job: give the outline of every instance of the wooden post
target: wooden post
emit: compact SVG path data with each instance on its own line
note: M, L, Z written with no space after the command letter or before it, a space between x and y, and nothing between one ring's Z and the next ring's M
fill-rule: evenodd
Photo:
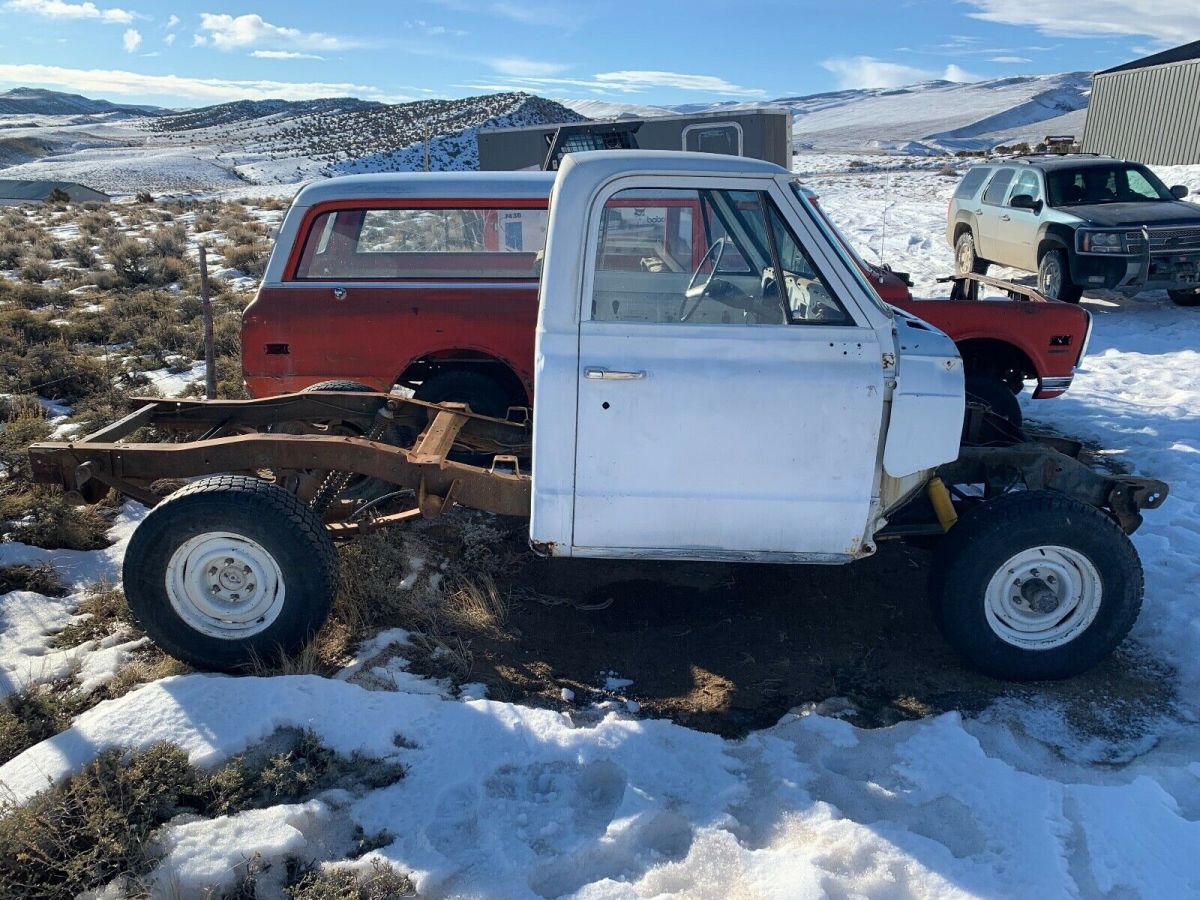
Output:
M215 351L212 307L209 292L206 247L202 244L198 247L199 259L200 285L200 298L202 306L204 334L205 366L205 391L206 399L215 399L216 393Z

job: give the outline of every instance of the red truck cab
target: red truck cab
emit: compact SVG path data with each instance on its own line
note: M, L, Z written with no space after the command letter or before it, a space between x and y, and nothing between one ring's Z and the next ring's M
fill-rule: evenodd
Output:
M468 402L476 411L502 416L510 406L531 406L540 269L554 172L490 173L462 172L347 176L315 183L300 190L284 219L259 292L244 314L242 336L245 385L253 397L298 391L326 381L354 382L384 392L396 385L412 389L419 400ZM1003 382L1015 394L1028 379L1037 379L1034 398L1054 397L1068 387L1085 346L1090 320L1086 310L1058 302L917 300L896 274L866 263L841 239L882 299L940 328L957 343L969 378ZM633 199L608 211L606 252L624 255L609 262L640 271L695 271L718 238L701 208L665 195Z

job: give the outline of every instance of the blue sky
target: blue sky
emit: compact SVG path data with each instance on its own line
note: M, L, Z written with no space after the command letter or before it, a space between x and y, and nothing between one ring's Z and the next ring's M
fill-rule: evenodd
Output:
M1099 69L1200 36L1200 0L823 0L589 0L573 3L544 0L342 0L338 2L248 0L247 5L153 0L0 0L0 90L25 84L132 102L188 107L243 98L353 95L392 102L517 88L551 97L605 99L647 104L697 101L766 99L852 87L894 86L935 77L961 81L1009 75Z

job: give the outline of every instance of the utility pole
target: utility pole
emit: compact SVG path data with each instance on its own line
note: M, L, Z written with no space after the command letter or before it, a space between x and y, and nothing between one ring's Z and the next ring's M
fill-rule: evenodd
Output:
M216 398L215 348L212 305L209 294L208 272L205 246L201 244L198 249L199 257L200 287L200 296L203 318L205 362L205 391L206 399L211 400Z
M424 159L424 172L430 172L430 147L431 135L430 130L427 125L425 134Z

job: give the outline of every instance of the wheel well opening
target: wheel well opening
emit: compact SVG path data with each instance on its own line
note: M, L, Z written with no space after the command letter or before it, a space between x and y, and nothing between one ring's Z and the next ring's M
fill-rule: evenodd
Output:
M1037 378L1037 370L1029 356L1019 348L1002 340L981 338L964 340L957 345L964 362L964 371L967 376L987 376L998 377L1015 390L1026 378Z
M954 241L956 243L964 233L968 233L972 231L971 226L967 223L961 222L956 225L954 232Z
M447 355L426 356L413 361L396 379L395 383L406 387L413 388L435 376L449 371L467 371L487 377L503 390L510 399L511 405L523 406L529 404L529 391L511 367L504 361L486 354L469 351L463 351Z
M1066 248L1059 241L1051 240L1042 240L1039 244L1037 254L1037 258L1039 265L1046 254L1052 251L1062 251L1066 254Z

